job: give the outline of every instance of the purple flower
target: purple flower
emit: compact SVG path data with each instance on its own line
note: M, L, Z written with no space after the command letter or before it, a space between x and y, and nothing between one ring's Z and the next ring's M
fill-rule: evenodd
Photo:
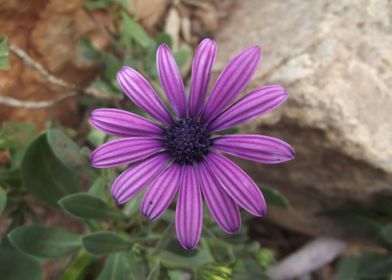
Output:
M131 164L113 183L112 194L119 205L127 202L148 186L141 204L141 212L151 220L155 220L167 209L178 191L176 211L176 232L181 245L186 249L192 249L197 245L202 231L202 195L213 217L221 228L228 233L233 233L239 230L241 223L239 206L256 216L262 216L266 214L267 207L263 195L253 180L236 164L222 155L223 153L262 163L270 164L284 162L294 158L294 150L290 145L276 138L261 135L243 134L218 136L213 133L241 124L269 112L286 100L287 94L283 87L276 85L271 85L255 90L234 102L247 85L255 72L261 57L261 52L258 46L249 47L241 52L231 60L219 76L207 99L207 92L212 66L216 56L216 43L206 38L197 48L193 62L190 94L187 98L181 75L170 50L166 45L160 46L157 52L157 68L160 81L173 114L168 109L148 82L134 69L124 66L117 74L118 81L127 96L138 106L154 118L156 122L123 110L111 109L98 109L93 111L90 120L91 125L107 134L120 137L97 148L91 155L91 164L97 168L105 168Z

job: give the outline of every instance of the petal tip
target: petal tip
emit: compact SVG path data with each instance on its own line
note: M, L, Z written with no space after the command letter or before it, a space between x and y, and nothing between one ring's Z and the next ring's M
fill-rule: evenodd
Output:
M162 49L170 50L169 46L165 43L161 44L158 48L158 51Z
M200 43L200 45L210 45L210 47L215 48L217 47L217 45L215 41L210 38L207 38L203 39Z
M135 70L128 66L122 66L117 72L116 77L118 82L121 84L121 80L126 79L125 75L132 75L136 72Z
M252 45L254 46L250 46L248 49L248 51L249 51L260 57L262 52L262 50L260 46L258 45Z
M92 166L96 168L98 168L96 160L95 150L96 151L95 149L94 152L93 150L89 156L89 161Z
M223 228L224 231L229 234L233 234L239 231L241 227L241 224L237 225L234 225L230 227Z
M296 153L295 149L291 146L289 144L291 154L290 157L291 155L290 160L295 158L296 154Z
M144 207L149 204L142 202L140 206L140 211L142 215L151 221L157 220L156 219L160 216L155 213L153 213L153 209L150 209L150 207Z
M185 242L179 241L182 247L186 250L192 250L197 246L198 242L199 241L194 242L190 242L188 245L188 242Z

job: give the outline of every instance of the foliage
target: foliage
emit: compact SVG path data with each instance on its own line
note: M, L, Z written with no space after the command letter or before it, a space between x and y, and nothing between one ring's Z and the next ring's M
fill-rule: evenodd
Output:
M272 252L249 240L246 223L240 232L232 236L224 235L209 215L205 215L202 238L199 247L188 252L180 246L173 230L174 211L169 209L161 219L152 223L139 214L140 195L122 207L116 206L110 195L109 187L120 170L95 170L87 163L90 150L107 140L105 135L83 123L80 130L76 131L51 124L46 131L39 133L34 125L25 123L4 123L0 135L0 149L8 158L7 163L0 167L0 209L11 221L0 244L0 274L2 279L26 279L37 280L43 277L41 266L50 260L57 260L61 269L58 280L85 279L85 275L99 280L116 279L183 279L184 275L191 275L199 279L264 279L264 269L273 263ZM127 11L122 0L89 0L84 3L85 10L103 9L112 14L115 31L111 34L113 41L111 47L103 52L97 49L88 37L79 41L80 50L85 59L92 60L101 66L100 76L88 86L122 98L115 76L121 65L130 65L144 74L158 90L155 54L159 44L172 44L172 38L166 33L158 33L152 38ZM110 100L84 96L81 100L84 111L89 111L91 107L115 107L141 113L137 108L117 99ZM191 46L183 46L173 54L182 71L186 73L192 54ZM289 206L287 200L278 192L271 188L262 188L269 203L285 208ZM52 214L64 217L64 224L52 225L44 216L37 213L37 204ZM0 70L8 67L6 40L0 36ZM75 226L67 227L68 222Z
M5 36L2 36L0 33L0 70L8 70L10 67L8 56L8 49L7 40Z
M337 280L359 280L374 279L378 280L391 279L392 275L392 205L390 199L383 197L381 198L376 198L371 206L367 208L354 203L348 204L342 207L325 211L323 214L333 219L351 232L369 237L376 242L382 247L384 252L374 252L364 251L342 258L338 264L338 271Z
M262 276L266 265L266 258L270 259L268 251L253 243L248 244L247 225L238 233L225 239L218 238L222 233L209 216L205 217L205 227L200 245L192 251L186 251L179 244L173 231L173 210L169 210L162 219L154 223L142 218L138 210L138 199L132 200L122 208L116 207L108 194L108 187L113 180L116 174L103 169L98 173L89 167L79 147L69 136L57 129L50 129L38 135L27 145L17 145L20 132L17 128L30 126L8 123L4 127L10 133L4 134L2 140L3 146L19 164L10 164L8 169L14 169L19 176L16 180L5 180L1 201L5 201L7 195L11 203L7 204L7 214L13 219L0 248L0 260L1 266L10 261L4 257L8 254L15 262L22 262L26 264L25 272L15 271L12 267L2 268L6 279L17 279L25 277L24 273L31 275L29 279L37 279L41 278L40 264L49 260L67 257L71 259L64 268L60 279L77 279L75 275L82 278L87 272L95 275L96 279L180 279L184 273L190 273L201 279L245 279ZM50 207L51 211L67 215L77 223L83 223L88 230L78 234L65 228L42 225L46 221L35 215L33 224L26 225L27 216L34 215L34 211L25 200L26 194L31 194ZM19 162L19 158L15 154L23 154L23 160ZM282 204L279 194L275 200ZM94 146L86 140L85 145ZM104 263L101 269L97 264ZM7 171L7 167L1 170Z

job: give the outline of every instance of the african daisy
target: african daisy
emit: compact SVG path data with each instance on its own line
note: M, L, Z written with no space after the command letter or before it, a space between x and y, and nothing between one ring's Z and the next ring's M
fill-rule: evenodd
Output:
M225 135L214 135L215 133L240 124L271 111L287 99L287 94L283 87L276 85L270 85L253 91L234 102L249 82L254 74L261 58L261 52L259 46L252 46L242 51L230 61L219 76L209 95L207 95L212 65L216 56L216 42L205 38L197 48L193 62L189 99L187 97L182 77L171 52L167 45L161 45L157 51L157 68L160 81L173 114L168 109L146 79L134 69L126 66L120 69L117 75L118 81L126 95L138 106L156 120L155 122L143 117L126 111L115 109L98 109L93 111L90 120L91 125L107 134L121 138L108 142L94 150L90 159L93 166L97 168L107 168L130 164L129 168L117 177L112 187L112 195L118 204L122 204L136 196L139 192L148 186L141 203L141 213L152 220L157 219L169 206L178 192L175 223L177 236L184 249L193 249L199 241L202 229L202 196L218 225L226 232L233 233L239 230L241 223L239 206L255 216L262 216L266 214L266 203L260 190L253 180L235 163L221 154L228 154L248 160L269 164L280 163L294 158L294 150L290 145L278 139L266 136L249 134Z

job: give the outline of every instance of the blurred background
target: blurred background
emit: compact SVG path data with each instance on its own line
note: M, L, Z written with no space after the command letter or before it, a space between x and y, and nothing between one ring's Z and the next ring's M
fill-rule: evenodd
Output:
M392 271L392 124L392 0L343 0L339 1L259 0L0 0L0 161L0 238L0 279L311 279L391 279ZM290 94L286 103L274 112L238 128L242 132L264 134L279 137L292 145L296 151L296 159L288 163L270 166L238 161L263 190L265 186L270 207L266 218L256 219L245 216L243 231L236 237L203 232L208 253L201 249L193 255L149 242L131 246L138 262L128 263L132 256L124 255L126 250L91 251L85 242L63 251L63 247L42 254L49 243L35 243L34 232L11 232L18 227L33 224L59 228L80 236L103 230L144 236L136 227L149 224L141 218L133 204L121 210L130 222L111 223L112 214L97 218L78 213L57 201L72 193L88 192L106 203L112 211L119 211L108 196L110 184L115 171L97 174L88 167L86 160L91 149L105 141L104 136L87 125L87 118L92 109L104 107L122 108L139 113L138 109L125 98L115 80L115 73L123 65L129 65L140 71L159 89L154 59L156 48L164 42L171 46L185 81L189 81L193 52L200 40L207 37L217 40L218 56L213 68L215 78L233 54L254 43L262 47L263 59L249 89L269 84L282 84ZM159 240L164 240L164 229L171 224L168 219L166 224L147 229ZM73 183L68 175L77 169L81 172ZM97 244L117 242L104 235ZM150 254L150 247L173 255L161 255L155 251ZM66 168L64 172L56 168L58 160ZM141 266L146 268L139 274L132 274ZM52 186L64 184L64 192ZM77 243L74 239L63 236L66 241ZM122 270L116 272L117 261ZM51 236L61 233L47 232ZM172 257L171 264L164 263Z

